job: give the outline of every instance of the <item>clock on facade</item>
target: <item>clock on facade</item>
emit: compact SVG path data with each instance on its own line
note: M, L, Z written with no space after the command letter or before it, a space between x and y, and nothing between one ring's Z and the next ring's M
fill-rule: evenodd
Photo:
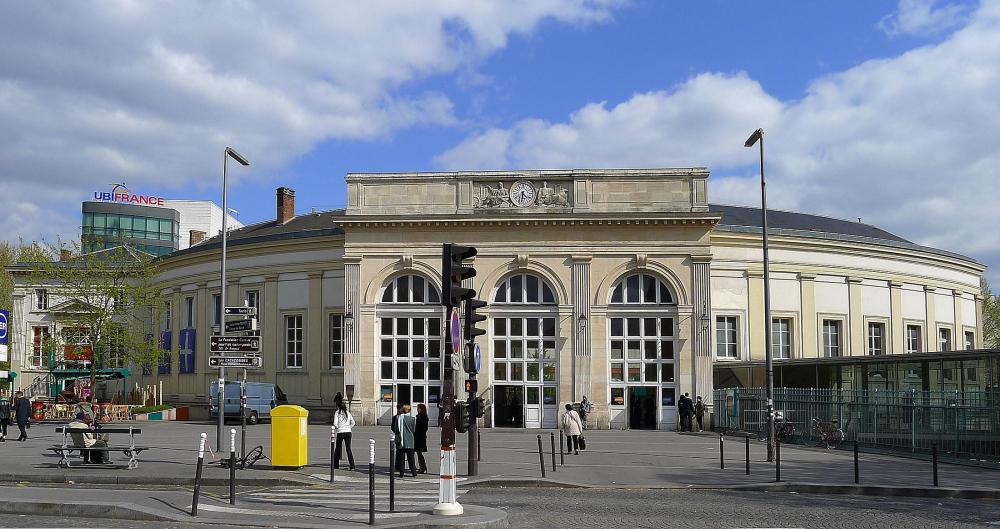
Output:
M534 187L530 182L521 180L512 184L509 194L512 204L518 207L526 207L534 204L536 197L536 191Z

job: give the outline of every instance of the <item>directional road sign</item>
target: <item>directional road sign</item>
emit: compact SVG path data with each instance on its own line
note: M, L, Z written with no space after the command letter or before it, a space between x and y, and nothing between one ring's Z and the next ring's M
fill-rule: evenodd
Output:
M225 322L225 327L226 333L257 331L257 318L249 318L249 319L230 321Z
M237 306L239 307L225 307L225 316L257 316L257 307Z
M261 357L255 356L209 356L209 368L216 368L225 367L230 368L259 368L263 365Z
M212 335L210 338L210 352L215 353L242 352L260 352L260 337L254 336L226 336Z
M0 309L0 344L8 345L8 333L9 311L4 309Z

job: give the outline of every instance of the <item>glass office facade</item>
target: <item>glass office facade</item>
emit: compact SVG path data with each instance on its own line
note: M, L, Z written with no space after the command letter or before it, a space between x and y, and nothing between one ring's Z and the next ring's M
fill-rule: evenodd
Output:
M128 244L135 248L156 256L165 255L177 249L179 242L179 219L176 211L171 209L123 205L111 203L85 202L83 209L82 238L84 251L95 251Z

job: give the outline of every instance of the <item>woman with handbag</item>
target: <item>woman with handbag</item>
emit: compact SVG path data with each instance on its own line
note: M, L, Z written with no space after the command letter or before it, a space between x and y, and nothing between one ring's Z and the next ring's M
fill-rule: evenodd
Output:
M579 438L582 434L583 427L579 414L573 408L571 404L565 404L565 411L562 417L561 426L563 433L567 438L567 453L571 452L578 456L579 452Z

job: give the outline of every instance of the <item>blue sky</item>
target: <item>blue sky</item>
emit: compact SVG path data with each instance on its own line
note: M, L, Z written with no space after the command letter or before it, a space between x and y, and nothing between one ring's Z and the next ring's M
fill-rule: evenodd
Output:
M123 178L133 190L175 198L221 199L220 149L228 143L252 160L250 169L234 169L229 201L246 223L274 218L274 188L282 184L296 189L298 211L343 207L345 172L574 167L710 166L712 200L746 204L755 177L754 153L741 147L747 133L762 125L768 131L774 207L864 219L914 241L968 254L994 267L989 276L1000 282L1000 235L978 228L999 221L1000 191L996 190L1000 112L1000 8L997 1L760 2L616 0L509 0L502 2L365 2L363 6L303 1L281 4L231 0L204 5L108 0L54 9L42 2L15 5L0 24L0 44L11 51L0 58L0 179L17 199L0 199L9 238L73 237L79 223L79 201Z

